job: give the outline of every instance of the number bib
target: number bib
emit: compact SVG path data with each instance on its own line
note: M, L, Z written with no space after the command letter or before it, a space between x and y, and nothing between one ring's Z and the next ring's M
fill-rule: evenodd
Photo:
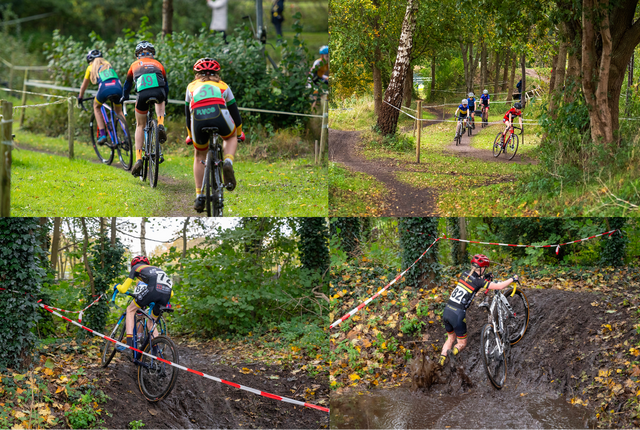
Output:
M136 82L137 91L141 91L147 89L154 88L159 86L157 76L154 72L150 74L144 74L139 77Z
M99 78L104 82L111 79L117 79L117 75L115 71L111 68L107 69L99 72Z
M196 102L207 99L212 98L222 98L222 93L219 87L211 85L203 85L193 96L193 101Z
M462 287L458 286L457 286L451 294L449 300L452 300L451 301L459 304L465 306L468 302L470 294L467 293Z
M157 285L163 285L168 286L171 290L172 286L172 281L170 277L163 271L158 269L156 272L157 275L156 282Z
M136 286L134 290L134 294L138 295L144 291L145 293L149 285L141 281L139 281L136 285Z

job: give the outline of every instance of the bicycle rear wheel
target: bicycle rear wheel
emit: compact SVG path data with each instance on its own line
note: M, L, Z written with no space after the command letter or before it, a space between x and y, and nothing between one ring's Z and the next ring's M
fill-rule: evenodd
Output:
M502 144L501 140L502 136L502 133L498 133L494 141L493 148L493 156L497 158L500 154L502 150Z
M89 132L91 139L92 145L96 154L101 162L108 165L112 163L114 156L114 149L106 144L100 145L97 143L98 135L98 127L95 115L93 112L89 123Z
M471 120L469 119L467 124L467 128L468 136L471 136L472 134L472 129Z
M514 311L515 316L510 315L507 321L509 336L509 341L511 345L514 345L522 339L528 327L529 317L529 305L527 297L522 290L518 288L512 298L511 294L513 293L513 288L505 293L505 297Z
M156 402L165 398L171 391L174 387L177 379L178 369L168 364L144 355L140 359L141 363L138 368L138 382L141 392L149 402ZM145 347L144 352L154 355L157 357L179 365L179 359L177 347L170 338L161 335L151 340Z
M131 170L133 159L133 147L127 122L123 115L117 115L115 121L114 127L118 142L117 151L122 166L125 171Z
M157 122L154 118L151 123L151 128L149 133L150 151L148 154L149 156L149 181L151 188L155 188L157 185L159 168L160 154L160 144L157 133Z
M218 146L218 156L217 158L218 162L214 171L214 177L216 188L214 196L213 206L213 210L214 216L219 217L223 217L223 202L224 184L222 170L222 148Z
M506 381L507 371L507 364L504 352L500 353L498 349L498 345L496 339L496 334L492 324L487 323L483 327L481 333L481 353L486 373L491 382L497 389L501 389L504 385Z
M116 352L116 345L110 341L104 339L104 343L102 353L102 367L107 367L110 362L113 358ZM121 342L124 337L126 326L123 318L114 328L109 336L111 338Z
M519 140L518 135L514 134L511 135L510 139L507 143L504 150L506 155L510 158L507 159L511 160L515 157L516 153L517 153Z
M215 183L214 178L213 169L214 171L214 158L213 153L211 150L212 146L212 142L210 142L210 149L206 158L205 172L204 177L204 183L206 203L205 202L206 213L208 217L212 217L213 210L212 205L214 193L213 184Z

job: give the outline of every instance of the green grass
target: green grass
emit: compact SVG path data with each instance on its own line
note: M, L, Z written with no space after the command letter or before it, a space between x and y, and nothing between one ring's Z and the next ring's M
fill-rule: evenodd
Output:
M384 186L369 175L359 172L352 172L342 167L335 163L330 163L329 170L330 183L329 206L329 216L379 216L382 212L384 199L389 191Z
M164 215L178 204L184 205L184 215L196 214L191 207L195 192L193 177L193 156L182 151L166 154L165 163L161 165L158 188L152 189L120 168L90 162L97 159L92 147L81 143L75 145L76 160L66 159L67 143L66 139L46 137L17 130L16 137L17 146L24 145L61 155L53 155L24 150L13 150L12 189L12 215L17 216L117 216ZM312 160L303 158L253 162L239 157L234 166L238 183L236 190L225 193L225 214L232 216L326 216L328 209L327 168L314 165ZM167 184L163 178L169 177L174 180ZM176 208L182 212L183 206Z

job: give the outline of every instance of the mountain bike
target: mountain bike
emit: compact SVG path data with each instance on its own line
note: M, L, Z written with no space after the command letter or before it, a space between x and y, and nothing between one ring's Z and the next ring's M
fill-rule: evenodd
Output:
M123 111L124 115L120 115L115 112L114 105L119 103L120 95L108 96L108 104L102 104L100 108L108 139L104 144L97 143L98 135L98 127L96 118L93 109L89 125L89 133L93 147L98 157L102 163L109 165L112 163L115 150L117 150L120 162L125 171L129 171L132 167L133 155L133 145L128 125L125 118L126 112L125 106L123 104ZM96 97L82 98L79 105L83 111L87 111L82 102L87 101L91 101Z
M523 132L522 128L511 125L510 130L508 130L508 136L504 142L502 132L499 132L497 135L493 145L493 156L497 158L503 151L507 155L509 160L513 159L517 153L519 140L518 134L513 133L514 128L515 129L521 130L520 136Z
M163 312L174 312L172 307L160 306L160 314L157 319L153 319L151 315L152 304L147 313L139 309L136 314L133 332L133 347L148 354L179 365L179 359L177 347L167 335L166 323L163 317ZM178 369L166 363L132 350L131 360L138 368L138 384L141 392L149 402L156 402L162 400L171 392L175 385L177 377ZM126 314L126 306L109 337L122 343L126 328L125 320ZM102 366L106 368L116 353L116 344L106 339L102 352ZM161 334L156 337L152 334L156 326ZM114 304L118 291L115 291L110 303ZM126 295L132 297L129 303L136 298L135 294L127 292Z
M222 172L223 158L223 147L220 141L222 140L218 133L218 127L205 127L201 130L209 134L209 147L205 162L201 161L205 166L203 185L205 191L206 201L205 205L207 216L223 217L224 200L223 195L224 188L230 186L224 184Z
M148 101L147 121L144 130L143 157L142 155L143 166L140 177L143 182L148 178L151 188L156 188L158 179L159 166L164 160L158 136L158 126L157 121L154 117L155 105L159 101L152 96Z
M528 327L529 317L529 306L527 298L523 291L517 287L521 284L517 281L517 285L505 294L500 291L496 291L489 309L489 322L482 327L481 334L481 353L488 378L496 389L500 389L505 385L507 374L507 359L510 353L510 348L522 339Z
M483 104L482 109L482 128L484 128L488 126L488 106L484 106Z

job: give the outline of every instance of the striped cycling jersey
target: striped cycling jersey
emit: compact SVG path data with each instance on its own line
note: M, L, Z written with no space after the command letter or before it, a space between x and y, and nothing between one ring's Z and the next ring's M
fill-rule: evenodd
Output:
M133 62L128 70L126 82L131 83L135 83L137 91L140 92L141 90L156 87L166 87L166 72L162 64L158 61L151 58L143 57Z
M235 103L235 98L229 86L222 81L217 82L211 81L203 81L199 79L195 79L188 86L186 91L185 102L189 107L192 112L194 108L202 106L213 105L222 105L226 107Z
M458 107L459 112L460 110L460 115L467 115L468 111L468 106L469 105L465 106L461 104Z
M483 288L488 289L491 281L484 279L474 271L464 272L458 282L449 299L448 304L461 309L467 309L470 305L477 292Z

